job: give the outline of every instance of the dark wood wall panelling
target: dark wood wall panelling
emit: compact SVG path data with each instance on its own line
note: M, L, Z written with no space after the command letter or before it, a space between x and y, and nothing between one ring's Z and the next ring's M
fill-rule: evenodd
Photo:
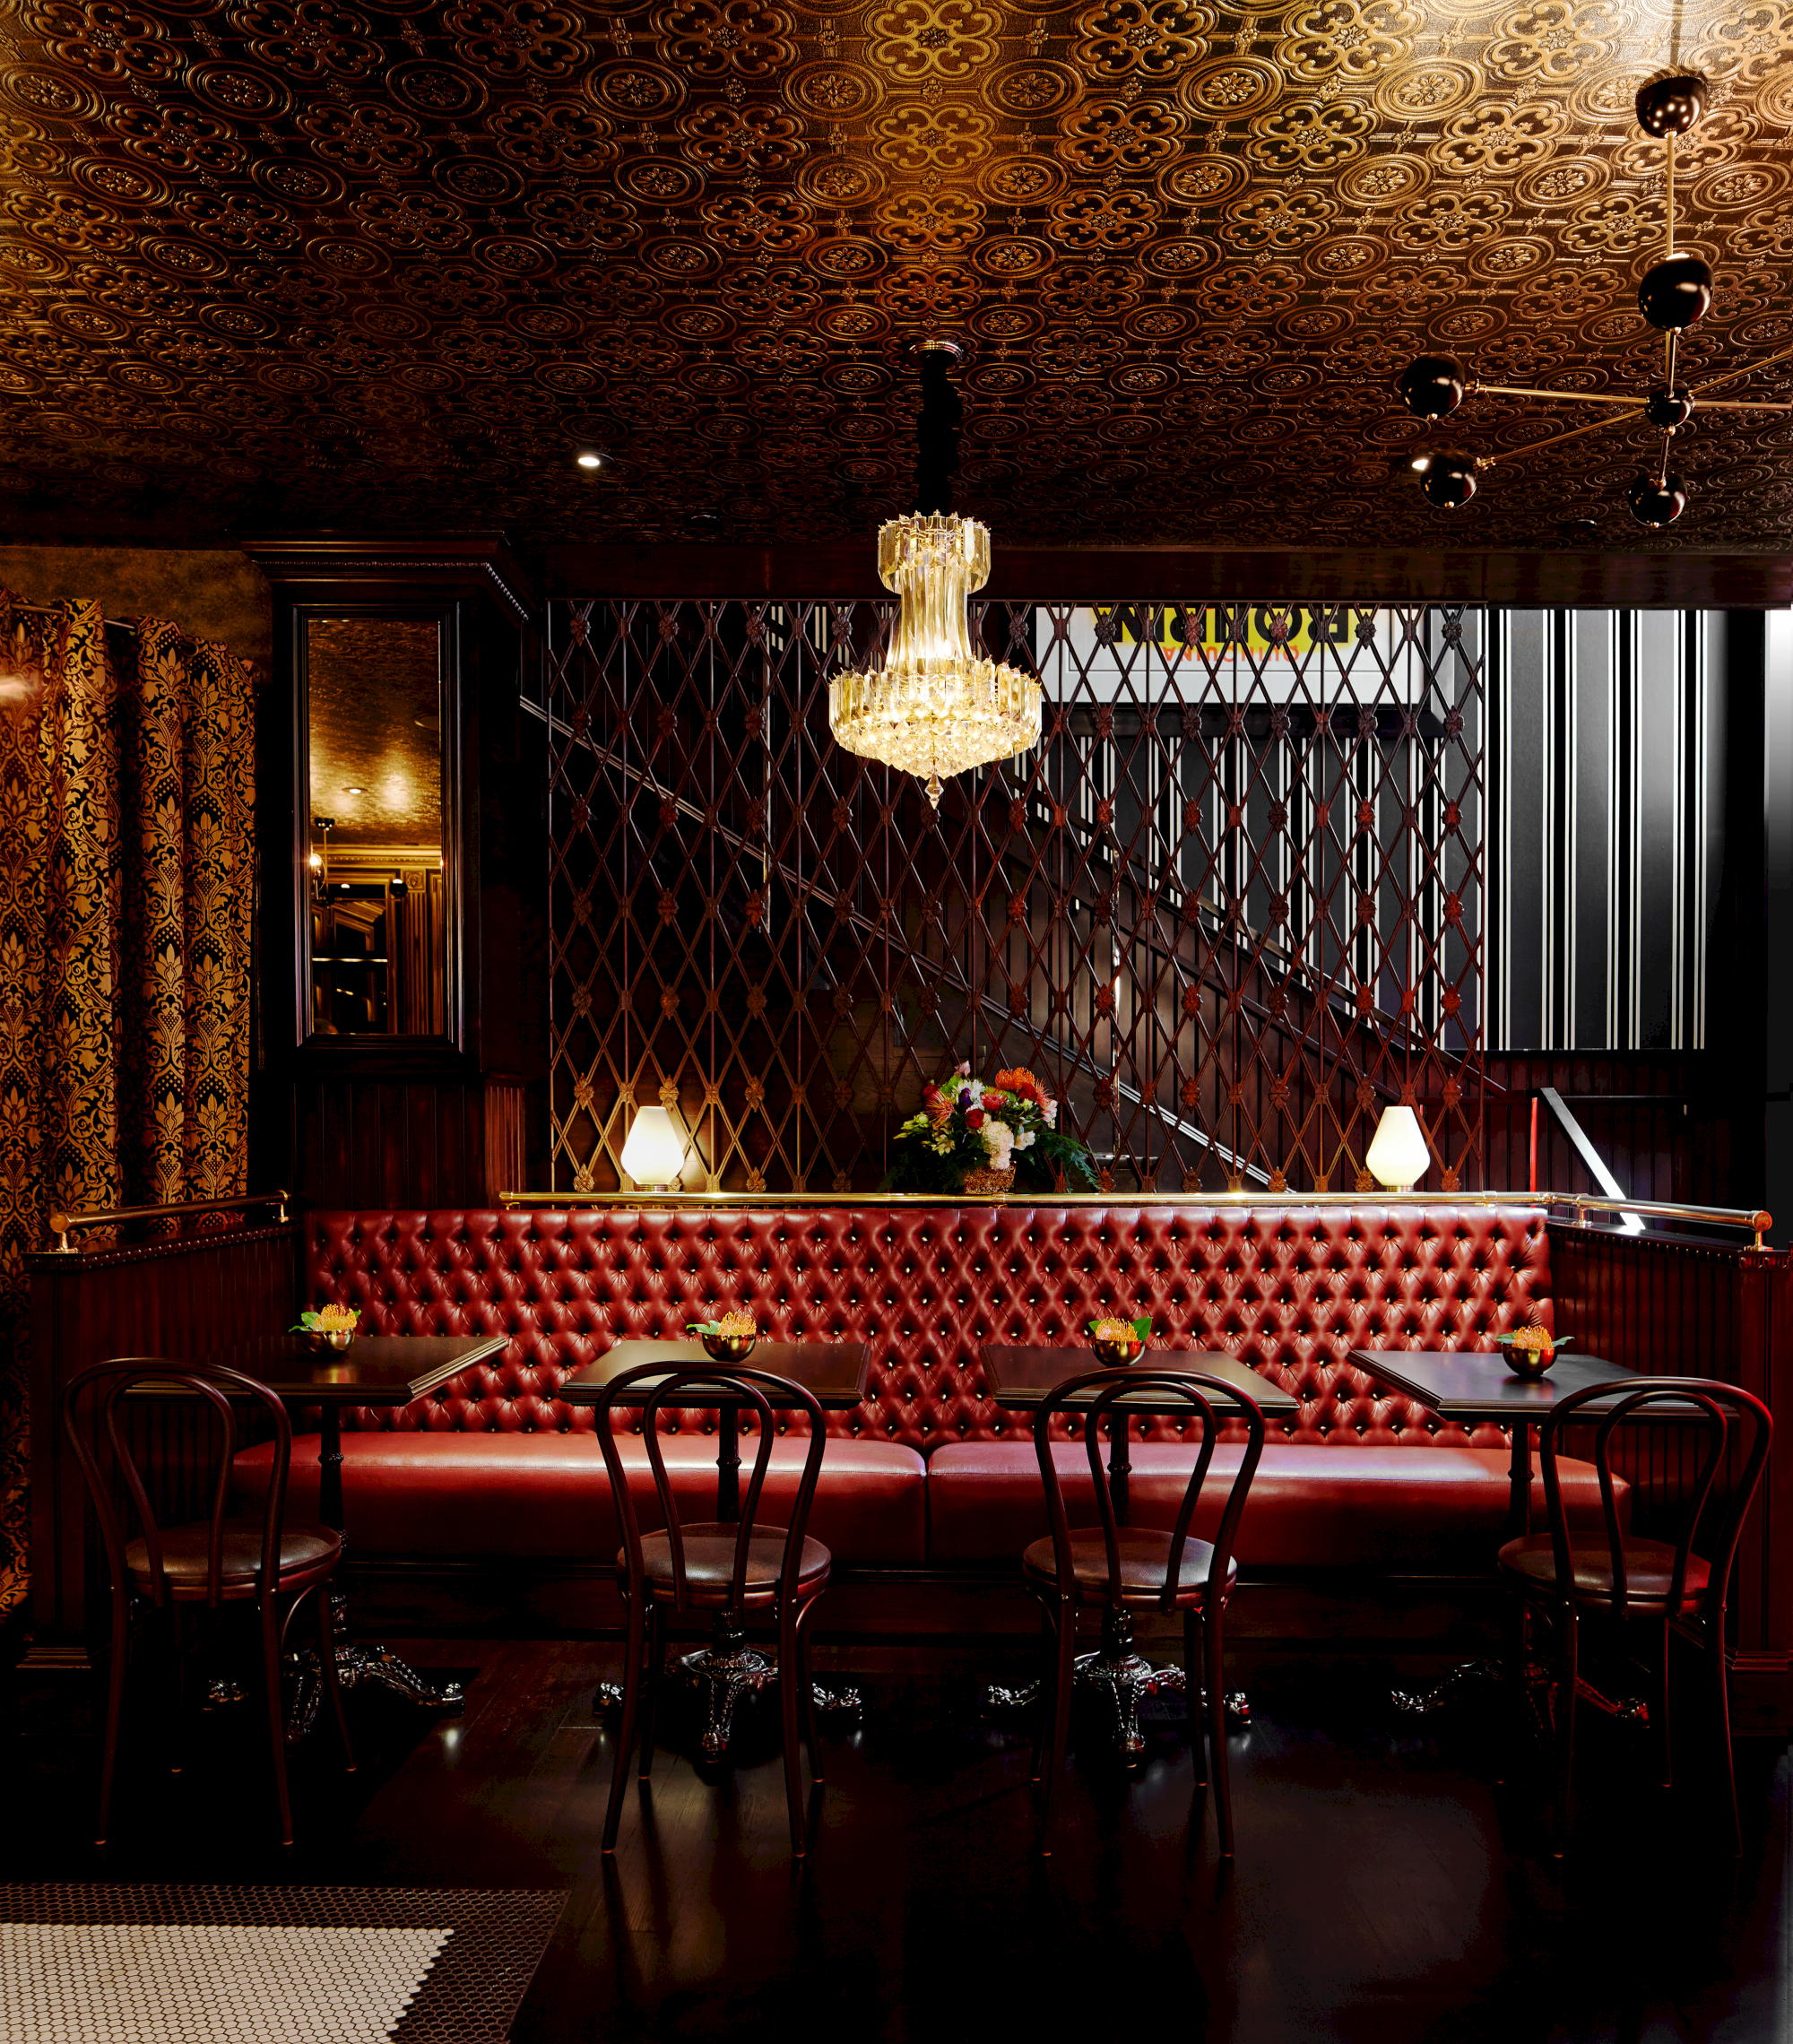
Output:
M1644 1239L1555 1224L1551 1230L1555 1325L1587 1350L1650 1376L1709 1376L1741 1385L1768 1404L1783 1427L1793 1427L1793 1312L1788 1253L1722 1244ZM1783 1439L1771 1454L1763 1490L1745 1529L1735 1591L1736 1711L1739 1725L1783 1728L1793 1722L1793 1453ZM1633 1427L1617 1460L1634 1484L1633 1518L1643 1530L1670 1506L1692 1472L1692 1443L1672 1425Z
M502 1192L529 1184L525 1137L526 1089L522 1080L493 1074L463 1085L429 1075L398 1078L350 1071L305 1086L299 1095L298 1195L306 1204L390 1208L448 1208L494 1205Z
M1643 1200L1728 1204L1726 1188L1711 1165L1710 1147L1702 1140L1712 1129L1710 1060L1702 1052L1492 1052L1486 1056L1486 1186L1496 1189L1528 1188L1532 1102L1543 1087L1555 1087L1627 1194ZM1598 1195L1600 1190L1555 1117L1542 1102L1538 1106L1537 1186L1546 1190Z
M31 1520L32 1665L84 1665L83 1633L89 1589L85 1530L90 1515L79 1471L64 1444L59 1409L65 1385L85 1366L111 1357L135 1355L200 1359L238 1342L280 1332L293 1321L298 1280L296 1228L290 1223L31 1259ZM191 1487L206 1450L197 1420L178 1404L157 1402L133 1410L143 1440L160 1473L171 1506L194 1504Z

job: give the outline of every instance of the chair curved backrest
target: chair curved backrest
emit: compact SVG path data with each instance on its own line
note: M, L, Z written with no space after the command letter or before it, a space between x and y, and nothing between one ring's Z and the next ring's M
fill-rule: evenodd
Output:
M222 1441L209 1512L206 1599L211 1607L221 1603L222 1544L233 1462L242 1432L232 1399L263 1406L274 1424L274 1454L264 1510L261 1577L264 1588L278 1584L282 1527L290 1456L290 1423L284 1404L268 1386L237 1371L146 1356L108 1359L78 1373L65 1386L61 1405L65 1430L87 1485L100 1528L116 1597L125 1598L130 1587L126 1561L126 1537L114 1493L100 1467L96 1443L105 1442L135 1511L147 1554L152 1602L160 1609L167 1601L162 1523L121 1420L121 1403L135 1388L153 1383L163 1397L171 1390L198 1399L218 1419ZM77 1414L77 1405L89 1391L98 1392L96 1406L85 1427Z
M1125 1426L1129 1416L1123 1399L1131 1392L1168 1394L1187 1403L1202 1433L1199 1453L1175 1521L1157 1607L1166 1613L1174 1608L1189 1530L1212 1459L1222 1421L1207 1394L1219 1393L1224 1401L1224 1420L1243 1419L1248 1434L1214 1540L1207 1591L1210 1609L1224 1597L1234 1539L1264 1443L1263 1415L1254 1399L1230 1382L1198 1371L1184 1372L1125 1364L1084 1374L1056 1386L1035 1411L1035 1445L1045 1489L1061 1595L1070 1595L1074 1579L1067 1509L1051 1445L1051 1423L1085 1392L1095 1390L1087 1406L1078 1408L1086 1421L1086 1446L1104 1538L1111 1603L1121 1602L1122 1581L1118 1521L1102 1457L1102 1422Z
M1745 1516L1759 1485L1771 1441L1773 1417L1767 1406L1740 1387L1707 1378L1630 1377L1584 1388L1556 1403L1541 1428L1539 1447L1558 1592L1567 1601L1574 1598L1572 1551L1557 1466L1559 1435L1565 1425L1598 1417L1593 1450L1612 1570L1611 1607L1621 1618L1630 1614L1630 1595L1611 1463L1611 1442L1615 1427L1656 1406L1673 1405L1693 1409L1661 1423L1700 1429L1709 1442L1690 1494L1676 1549L1667 1603L1668 1616L1681 1615L1689 1555L1736 1429L1744 1444L1744 1460L1702 1555L1710 1569L1703 1615L1722 1614ZM1594 1416L1585 1408L1610 1398L1612 1405Z
M756 1414L759 1424L752 1471L741 1503L728 1607L739 1610L743 1598L749 1546L774 1438L772 1391L781 1409L806 1412L810 1423L810 1442L795 1502L785 1526L786 1540L780 1581L781 1601L793 1597L800 1572L804 1538L825 1446L825 1418L819 1403L805 1387L770 1373L740 1366L679 1368L651 1361L622 1373L605 1385L595 1405L595 1425L618 1511L631 1596L640 1595L645 1573L639 1521L621 1460L620 1444L611 1421L611 1411L623 1393L645 1380L658 1380L642 1405L641 1428L671 1549L677 1610L688 1608L688 1581L682 1530L655 1420L663 1405L713 1403L720 1392Z

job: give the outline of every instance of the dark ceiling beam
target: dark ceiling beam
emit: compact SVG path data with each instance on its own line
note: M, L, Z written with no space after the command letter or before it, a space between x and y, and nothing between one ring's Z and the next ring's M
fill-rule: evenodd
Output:
M1093 600L1487 602L1519 607L1777 609L1793 604L1793 553L1704 553L1666 550L1631 553L1388 550L1103 549L1004 547L998 533L987 596L997 599ZM557 545L540 550L541 583L549 594L586 597L708 598L781 596L862 598L879 595L872 533L861 541L777 547L738 545Z

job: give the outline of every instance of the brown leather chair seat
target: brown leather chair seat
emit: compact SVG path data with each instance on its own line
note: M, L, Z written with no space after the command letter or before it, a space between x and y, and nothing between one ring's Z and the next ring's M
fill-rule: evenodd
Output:
M333 1570L342 1557L342 1536L320 1525L289 1521L281 1528L278 1587L283 1590L299 1589ZM210 1525L202 1521L162 1529L161 1539L163 1567L169 1594L178 1599L206 1598ZM255 1595L262 1564L264 1533L261 1519L227 1519L222 1525L221 1591L225 1598L247 1598ZM147 1543L140 1537L126 1546L126 1561L134 1588L148 1593L153 1587Z
M1169 1534L1122 1528L1116 1533L1123 1600L1153 1603L1161 1595L1169 1562L1171 1542ZM1106 1602L1109 1593L1107 1551L1101 1530L1072 1531L1070 1542L1074 1584L1078 1601ZM1191 1537L1185 1541L1178 1574L1178 1590L1202 1596L1215 1554L1211 1545ZM1024 1574L1042 1586L1055 1586L1059 1576L1051 1536L1030 1544L1023 1555ZM1237 1559L1228 1557L1227 1580L1229 1592L1237 1577Z
M1636 1609L1666 1609L1677 1551L1673 1545L1629 1537L1621 1543L1629 1604ZM1519 1579L1521 1589L1535 1587L1555 1594L1556 1567L1551 1534L1545 1532L1510 1541L1498 1554L1501 1568ZM1610 1598L1614 1586L1611 1556L1607 1545L1572 1544L1570 1550L1573 1584L1577 1595L1591 1599ZM1689 1553L1685 1580L1685 1603L1696 1607L1710 1581L1710 1566L1701 1556Z
M700 1521L682 1528L686 1580L690 1601L698 1607L721 1607L729 1602L738 1535L737 1526ZM771 1604L775 1597L787 1546L785 1529L774 1526L759 1526L749 1539L743 1603L748 1608ZM671 1598L675 1592L675 1581L670 1536L663 1532L642 1537L644 1574L651 1594ZM803 1538L797 1586L800 1594L810 1595L827 1581L831 1565L830 1551L818 1541ZM627 1569L626 1552L618 1556L619 1569Z

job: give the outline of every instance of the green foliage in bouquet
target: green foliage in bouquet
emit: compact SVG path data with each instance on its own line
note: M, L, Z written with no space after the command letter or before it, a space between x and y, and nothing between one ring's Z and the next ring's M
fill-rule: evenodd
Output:
M1016 1190L1048 1195L1060 1188L1061 1174L1066 1190L1096 1190L1098 1182L1088 1152L1081 1143L1057 1128L1058 1104L1026 1069L1004 1070L989 1084L973 1076L966 1063L941 1085L924 1087L922 1112L902 1124L894 1140L895 1160L879 1190L931 1194L960 1194L970 1171L1014 1168Z

